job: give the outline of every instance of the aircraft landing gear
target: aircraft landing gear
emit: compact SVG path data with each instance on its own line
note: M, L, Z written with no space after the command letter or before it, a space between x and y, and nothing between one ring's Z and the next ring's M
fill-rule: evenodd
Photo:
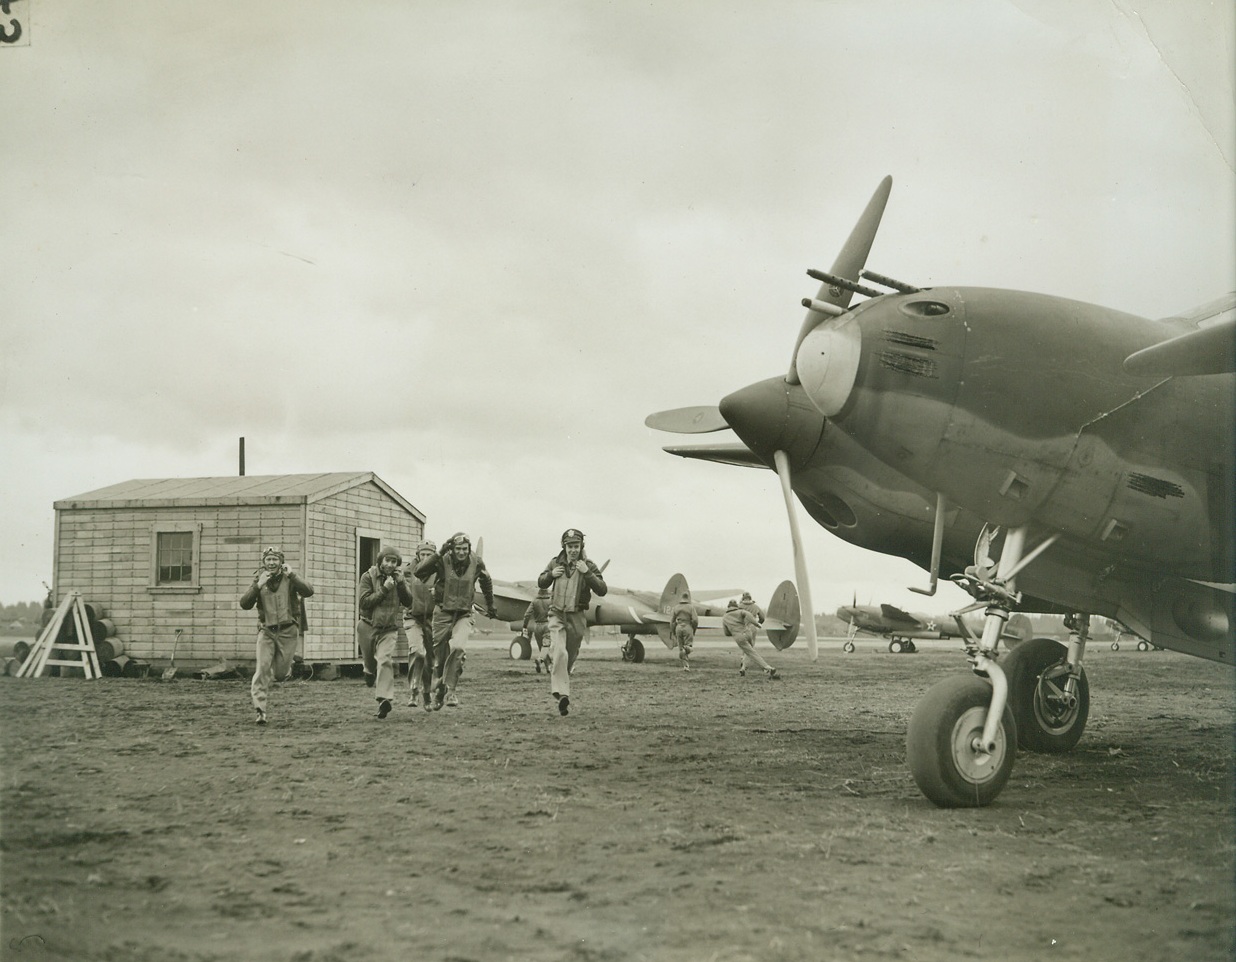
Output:
M843 651L847 653L853 653L855 650L855 646L852 640L847 640L843 645Z
M512 660L528 660L531 656L531 641L521 634L514 637L509 646L509 655Z
M1087 720L1090 700L1088 681L1081 662L1089 629L1089 615L1067 617L1066 623L1072 630L1068 647L1050 638L1032 638L1006 654L1002 661L1009 685L1009 699L1017 727L1019 747L1029 751L1058 754L1071 750L1083 734Z
M907 757L913 777L925 796L939 807L984 807L998 796L1011 774L1016 754L1016 725L1008 705L1004 705L991 743L984 743L989 706L993 701L993 684L979 677L953 676L933 686L917 705L910 720L907 737Z
M926 797L940 807L976 807L988 805L999 795L1011 774L1018 743L1017 705L1026 703L1030 666L1038 666L1034 688L1046 672L1045 667L1023 655L1016 692L1010 705L1010 680L997 662L997 649L1003 629L1021 596L1015 589L1015 575L1057 539L1053 534L1032 550L1025 551L1028 529L1023 526L1005 532L998 563L988 556L1001 530L985 526L976 545L975 564L952 579L986 609L981 640L967 642L967 653L975 678L948 678L931 688L914 710L907 731L907 762L918 786ZM1054 709L1056 703L1043 696L1039 703ZM1067 663L1076 664L1071 643ZM1065 724L1065 730L1071 735L1073 726Z
M1154 650L1158 651L1163 649L1139 638L1136 643L1136 650L1142 652ZM1121 632L1116 637L1111 644L1111 651L1120 651L1120 641L1126 637L1125 633Z
M627 642L622 646L621 653L623 662L640 663L644 662L645 652L644 647L641 641L635 636L630 636Z
M890 653L898 654L899 653L915 653L917 649L912 639L901 639L895 638L889 641L888 649Z

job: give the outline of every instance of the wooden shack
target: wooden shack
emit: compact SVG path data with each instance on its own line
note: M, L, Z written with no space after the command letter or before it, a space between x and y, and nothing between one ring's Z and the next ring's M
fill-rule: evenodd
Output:
M373 472L131 480L54 502L55 520L53 587L56 599L73 590L106 612L129 656L164 663L171 657L177 630L181 632L175 659L187 666L253 660L257 621L255 610L241 611L238 602L260 564L260 553L269 545L280 547L290 565L316 589L307 606L309 626L304 638L303 658L310 663L346 663L357 659L355 628L358 579L384 545L396 547L407 559L423 536L425 516Z

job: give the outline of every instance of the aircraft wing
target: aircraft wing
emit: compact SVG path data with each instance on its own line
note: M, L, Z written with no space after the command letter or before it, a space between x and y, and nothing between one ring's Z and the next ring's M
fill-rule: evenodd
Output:
M698 615L699 630L714 629L719 631L723 629L723 620L722 616ZM771 629L775 631L788 629L797 625L772 617L766 617L765 621L759 627L765 629Z
M897 625L908 625L914 627L922 627L923 623L919 618L891 604L881 604L880 608L882 616Z
M526 605L535 599L538 589L516 583L505 582L493 580L493 588L495 599L502 599L515 602L522 602Z
M1186 321L1197 327L1205 326L1206 322L1211 322L1215 319L1220 319L1236 310L1236 292L1228 292L1220 297L1164 319L1166 321Z
M719 598L737 598L741 593L743 589L737 588L731 589L716 589L698 592L694 591L692 593L693 600L704 601L713 600Z
M744 467L769 468L746 445L739 443L713 445L678 445L662 447L665 452L684 458L702 460Z
M617 588L611 586L604 597L609 604L629 604L633 601L638 604L647 608L656 609L661 598L656 592L641 590Z

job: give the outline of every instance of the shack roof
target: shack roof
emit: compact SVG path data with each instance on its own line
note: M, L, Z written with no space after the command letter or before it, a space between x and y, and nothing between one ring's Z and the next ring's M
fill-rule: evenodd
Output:
M55 501L53 506L56 511L79 508L135 508L293 504L312 503L370 482L376 485L408 512L423 523L425 515L372 472L238 476L189 478L134 479Z

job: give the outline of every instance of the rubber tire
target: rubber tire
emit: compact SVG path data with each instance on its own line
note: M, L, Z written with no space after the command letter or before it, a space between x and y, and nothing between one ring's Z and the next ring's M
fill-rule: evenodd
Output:
M510 656L512 660L530 660L531 656L531 640L517 634L512 640L509 649Z
M843 651L847 653L851 653L855 651L855 646L853 642L848 641L843 644Z
M645 658L645 650L641 641L636 637L632 636L623 648L623 660L629 662L638 664L643 662Z
M1043 715L1039 684L1043 673L1064 662L1068 648L1053 639L1040 637L1027 640L999 660L1010 686L1008 698L1017 727L1019 748L1038 753L1059 754L1072 750L1083 734L1088 716L1090 698L1088 680L1083 666L1078 681L1077 707L1063 724L1052 725Z
M894 639L889 642L888 649L890 653L897 654L901 653L903 650L903 644L899 639Z
M983 807L990 804L1002 791L1012 772L1017 750L1016 723L1007 703L996 735L997 747L993 762L980 779L961 771L954 753L954 745L979 732L992 696L991 683L972 675L949 677L932 687L917 704L908 724L906 746L908 766L921 792L934 804L943 808Z

